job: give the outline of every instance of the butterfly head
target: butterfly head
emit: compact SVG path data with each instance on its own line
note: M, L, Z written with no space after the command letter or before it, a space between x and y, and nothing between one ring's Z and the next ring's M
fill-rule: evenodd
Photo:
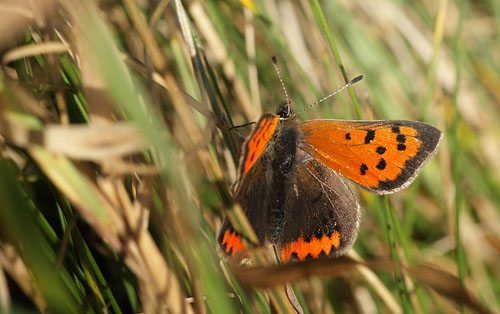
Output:
M294 115L292 115L291 105L291 101L284 101L278 108L278 110L276 114L280 116L280 120L286 120L292 117L294 117Z

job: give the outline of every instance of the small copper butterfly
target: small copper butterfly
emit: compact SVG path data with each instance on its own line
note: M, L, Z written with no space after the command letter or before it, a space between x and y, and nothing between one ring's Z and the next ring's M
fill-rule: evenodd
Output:
M280 252L282 262L325 256L336 257L345 253L353 245L359 228L360 212L357 200L339 174L371 192L378 194L393 193L407 187L414 179L423 166L437 151L443 136L442 132L433 126L421 122L400 120L356 121L319 119L302 122L296 121L296 114L292 114L285 88L280 77L287 101L281 106L276 114L264 113L243 146L239 167L237 186L234 197L241 206L261 243L276 245ZM226 217L217 237L221 249L227 254L233 256L244 248L241 236ZM361 75L315 104L329 97L362 79ZM272 61L279 73L274 56Z

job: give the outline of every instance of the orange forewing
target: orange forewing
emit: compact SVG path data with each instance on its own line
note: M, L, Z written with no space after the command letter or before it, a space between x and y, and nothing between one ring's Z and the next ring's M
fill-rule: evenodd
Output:
M275 130L279 120L279 116L271 114L264 114L259 121L255 127L253 132L245 144L242 154L242 159L240 162L240 179L244 176L258 159L264 150L268 142L272 136Z
M303 133L302 148L314 158L351 180L374 192L381 193L391 192L413 179L413 175L433 152L438 144L440 133L437 129L422 123L406 121L350 121L328 120L310 120L299 125ZM432 145L423 145L426 138L427 133L431 133ZM381 183L392 182L391 188L385 188ZM406 168L405 177L398 181ZM411 165L412 169L408 169Z

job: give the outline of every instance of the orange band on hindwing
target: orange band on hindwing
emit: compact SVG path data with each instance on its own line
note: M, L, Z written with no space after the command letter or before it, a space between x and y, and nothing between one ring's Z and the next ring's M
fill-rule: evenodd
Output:
M242 159L240 163L240 178L244 176L258 159L261 155L265 148L268 142L271 138L274 132L279 121L279 116L271 114L264 114L259 121L256 126L253 132L246 143L244 144L244 148L242 154Z
M340 240L341 236L339 232L335 232L330 236L324 235L319 239L314 236L312 238L310 241L306 241L303 236L294 242L288 243L281 249L281 258L283 262L289 261L292 258L300 260L304 260L309 257L313 258L317 258L323 255L327 256L330 255L331 251L339 247L340 245Z
M241 235L231 228L230 229L226 229L224 233L221 241L221 245L225 253L231 256L233 256L238 252L243 250L244 246L243 241L242 243Z

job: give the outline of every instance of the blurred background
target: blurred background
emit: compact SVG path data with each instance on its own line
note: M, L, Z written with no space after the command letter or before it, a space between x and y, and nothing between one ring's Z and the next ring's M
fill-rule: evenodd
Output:
M500 81L500 2L456 0L255 1L105 0L101 1L3 0L0 9L0 313L234 313L410 313L499 312L500 308ZM383 198L351 185L361 204L362 218L358 239L342 265L335 259L322 264L306 263L271 269L282 277L279 281L265 275L273 261L257 250L248 266L228 264L218 253L214 237L226 213L242 223L240 229L251 243L252 234L231 197L242 142L253 127L230 128L257 120L263 112L274 112L285 97L270 57L275 54L294 110L299 110L337 89L359 74L366 75L360 83L300 115L298 119L398 119L423 121L438 127L445 135L439 151L408 189ZM263 272L250 272L252 280L241 274L259 264ZM376 261L387 261L386 267L374 267Z

